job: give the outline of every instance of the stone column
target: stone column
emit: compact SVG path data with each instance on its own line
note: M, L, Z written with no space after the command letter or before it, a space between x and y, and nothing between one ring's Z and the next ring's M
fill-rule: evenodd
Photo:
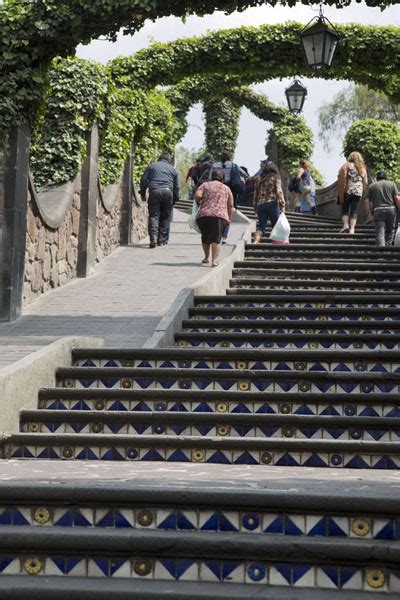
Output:
M122 181L121 193L122 193L121 219L120 230L120 245L128 245L130 242L130 235L132 211L133 187L133 168L134 146L132 142L131 146L129 156L125 163Z
M98 155L99 139L97 126L95 125L88 135L87 150L87 155L82 168L81 183L81 205L78 247L77 277L86 277L93 271L96 263L96 239L97 221L98 181Z
M0 321L11 321L17 319L21 313L25 263L28 187L30 137L30 127L26 124L12 129L4 156L2 190L0 197L0 209L3 219L2 224L0 214L1 272L0 309Z

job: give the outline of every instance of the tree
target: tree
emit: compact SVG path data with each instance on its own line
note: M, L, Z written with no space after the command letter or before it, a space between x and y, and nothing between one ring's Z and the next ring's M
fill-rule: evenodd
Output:
M189 149L186 147L181 145L176 147L175 154L175 162L179 180L180 190L180 194L182 199L186 199L188 196L191 187L190 182L186 182L186 175L189 168L195 161L200 152L199 150Z
M319 110L319 137L323 142L326 150L330 151L330 143L332 136L342 136L353 123L360 120L369 119L374 119L393 122L398 122L400 117L400 105L394 103L382 92L370 89L367 86L351 84L335 95L331 102L324 103Z
M374 176L380 168L385 170L390 178L400 184L400 157L399 153L400 141L400 127L397 123L373 119L366 119L352 124L345 137L343 145L343 151L346 156L351 152L356 150L362 153L368 167Z

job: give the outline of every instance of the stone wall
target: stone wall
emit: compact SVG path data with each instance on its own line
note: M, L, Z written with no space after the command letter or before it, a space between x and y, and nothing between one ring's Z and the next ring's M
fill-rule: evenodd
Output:
M147 237L148 233L148 207L147 202L142 202L139 196L134 192L133 195L133 199L131 207L131 243L137 243L143 240Z
M50 227L45 220L32 194L28 195L26 244L25 263L25 273L23 289L23 305L27 305L38 296L47 291L64 285L77 276L78 254L78 245L80 230L80 219L81 197L79 191L75 191L71 205L62 222L57 228ZM107 209L100 195L96 198L96 263L99 263L121 245L122 212L123 198L122 188L119 186L113 206ZM130 239L132 243L138 243L147 237L147 203L141 201L134 192L132 193ZM77 178L77 189L80 190L80 179Z
M80 194L75 192L71 207L62 224L56 229L52 229L43 222L37 207L29 193L28 199L26 244L25 263L25 275L23 289L23 304L28 304L37 297L48 290L62 286L75 277L76 273L78 253L77 249L80 217Z
M121 189L119 189L117 200L110 212L106 209L100 197L98 198L97 205L97 224L96 247L96 262L100 262L107 256L120 246L121 228L121 214L122 198Z
M98 263L120 246L141 241L147 237L147 203L142 203L135 193L133 178L133 144L120 180L102 190L99 182L98 163L98 134L96 125L88 134L87 155L75 180L56 186L46 187L39 191L35 186L29 163L30 129L27 123L10 131L4 162L4 187L3 182L3 159L0 151L0 321L11 321L21 316L22 307L49 290L63 286L75 277L88 277Z

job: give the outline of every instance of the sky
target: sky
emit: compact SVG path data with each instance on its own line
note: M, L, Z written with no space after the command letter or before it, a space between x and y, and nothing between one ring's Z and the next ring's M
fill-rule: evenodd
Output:
M162 18L154 22L147 22L139 32L132 36L119 35L117 41L113 43L103 40L95 40L87 46L79 46L76 53L79 57L98 61L104 63L118 56L127 56L142 48L148 47L152 42L167 42L179 38L201 35L213 30L234 28L244 25L258 26L264 24L282 23L291 20L306 24L318 11L318 5L312 7L297 4L292 8L280 6L262 6L250 8L243 12L235 12L228 16L218 11L205 17L189 16L185 22L175 17ZM342 81L330 81L302 78L302 83L306 85L308 93L303 112L304 117L314 133L314 144L313 162L323 175L326 184L330 184L336 177L338 168L343 160L341 153L342 140L334 138L331 151L327 154L318 138L318 109L325 102L329 102L333 96L350 83ZM248 167L251 174L257 170L260 159L264 157L264 149L267 131L271 125L257 118L244 108L242 112L235 161ZM396 6L385 9L371 8L362 3L353 2L350 6L340 9L329 7L324 8L324 14L332 23L358 23L366 25L400 25L400 7ZM200 149L204 143L204 126L201 107L198 105L192 108L188 116L189 129L180 144L192 149ZM267 95L273 103L286 105L284 91L290 84L291 79L271 81L256 85L254 89Z

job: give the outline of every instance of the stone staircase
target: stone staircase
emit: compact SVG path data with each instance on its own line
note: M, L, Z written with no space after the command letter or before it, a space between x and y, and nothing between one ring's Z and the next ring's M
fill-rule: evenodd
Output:
M21 412L20 431L2 441L3 458L40 465L42 460L60 460L60 466L80 462L130 468L137 474L151 465L156 481L101 482L0 483L0 598L100 598L216 600L220 598L328 599L367 599L380 593L391 600L400 596L400 496L397 473L400 463L400 311L398 307L398 249L375 249L371 227L363 226L355 236L337 234L337 224L325 218L289 216L293 228L289 247L273 246L265 237L260 245L248 244L244 261L236 262L226 295L197 297L176 338L176 347L163 349L108 349L74 350L71 366L56 370L56 387L39 390L38 409ZM168 480L157 484L157 473Z

